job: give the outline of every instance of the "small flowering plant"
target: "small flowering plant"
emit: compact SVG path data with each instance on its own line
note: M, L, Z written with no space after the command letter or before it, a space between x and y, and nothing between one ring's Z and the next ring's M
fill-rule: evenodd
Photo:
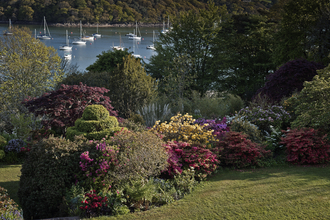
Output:
M18 206L9 196L6 189L2 187L0 187L0 219L9 220L23 220L22 211Z
M283 106L273 105L265 109L259 106L252 107L248 107L241 109L238 113L238 117L243 117L252 123L258 126L260 130L269 132L270 134L270 125L271 125L276 128L281 128L282 124L290 119L290 114L284 110Z
M97 194L95 190L91 190L91 191L85 194L83 201L81 201L81 204L79 208L84 211L84 217L90 218L91 217L96 217L102 215L110 215L111 213L111 208L109 208L108 203L108 198L100 193L101 194Z
M89 185L98 190L101 189L108 189L110 186L112 181L108 175L108 171L113 169L118 163L117 157L118 150L116 146L111 146L105 143L104 140L96 144L96 152L92 157L89 151L83 152L80 156L81 161L80 162L80 167L83 173L84 177L89 184Z

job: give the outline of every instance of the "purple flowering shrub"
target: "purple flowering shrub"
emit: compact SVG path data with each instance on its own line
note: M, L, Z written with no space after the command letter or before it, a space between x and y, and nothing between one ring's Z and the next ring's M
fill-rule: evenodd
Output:
M169 165L170 165L166 171L172 178L175 174L179 173L181 174L183 170L193 167L195 171L196 178L204 178L208 175L212 173L216 169L219 162L216 155L209 149L205 148L205 146L195 145L189 144L191 143L173 141L165 144L166 148L169 153L169 157L168 161Z
M230 131L230 129L227 125L226 121L226 117L225 116L222 120L218 120L214 119L213 120L209 119L205 119L201 118L197 119L194 123L196 124L203 125L207 124L208 125L203 128L209 130L213 130L213 132L212 134L217 138L215 139L219 140L223 137L226 132Z
M283 124L289 120L291 116L288 112L286 112L282 106L274 105L266 107L257 106L242 108L238 113L238 117L242 117L247 120L254 124L264 133L266 132L269 133L271 132L270 128L270 124L271 125L276 128L281 128L282 124Z

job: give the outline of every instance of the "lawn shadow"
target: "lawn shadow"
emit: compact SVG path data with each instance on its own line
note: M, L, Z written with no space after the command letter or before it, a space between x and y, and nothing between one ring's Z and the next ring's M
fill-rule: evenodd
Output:
M15 202L19 204L19 201L17 193L18 191L19 185L19 181L10 181L6 182L0 182L0 186L6 189L8 193L10 198L14 200Z

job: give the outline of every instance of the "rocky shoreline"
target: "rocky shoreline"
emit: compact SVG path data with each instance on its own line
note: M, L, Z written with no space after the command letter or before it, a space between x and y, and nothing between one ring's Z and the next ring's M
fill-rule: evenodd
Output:
M131 23L122 23L110 24L112 23L99 24L98 27L134 27L135 25L135 23L133 22ZM65 27L79 27L80 23L48 23L47 21L48 25L48 26ZM42 23L40 22L34 22L16 21L12 21L12 25L20 25L18 24L27 25L39 25ZM138 23L139 27L162 27L163 25L164 24L158 23ZM83 27L97 27L97 24L95 23L92 24L88 23L86 24L82 24ZM8 21L0 21L1 24L8 24Z

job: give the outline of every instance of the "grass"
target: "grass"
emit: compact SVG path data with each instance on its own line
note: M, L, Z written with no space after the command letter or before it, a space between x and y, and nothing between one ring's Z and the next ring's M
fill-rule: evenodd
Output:
M114 217L105 217L93 218L98 220L131 219L153 219L229 219L260 219L264 220L269 219L330 219L330 166L283 166L279 167L256 169L226 170L218 173L196 188L194 192L183 199L171 204L157 208L144 212L134 213L122 216ZM0 165L0 185L8 190L11 198L18 202L17 194L21 165Z
M151 219L213 219L272 219L330 219L330 166L307 167L299 166L281 166L283 167L257 169L255 170L237 170L223 171L210 178L210 179L199 187L191 194L187 196L183 199L169 205L143 212L136 213L115 217L105 217L93 218L99 220L128 219Z
M0 186L6 189L7 189L9 195L11 199L12 199L17 203L19 204L19 200L17 194L18 189L19 187L19 183L21 172L21 165L0 165Z

